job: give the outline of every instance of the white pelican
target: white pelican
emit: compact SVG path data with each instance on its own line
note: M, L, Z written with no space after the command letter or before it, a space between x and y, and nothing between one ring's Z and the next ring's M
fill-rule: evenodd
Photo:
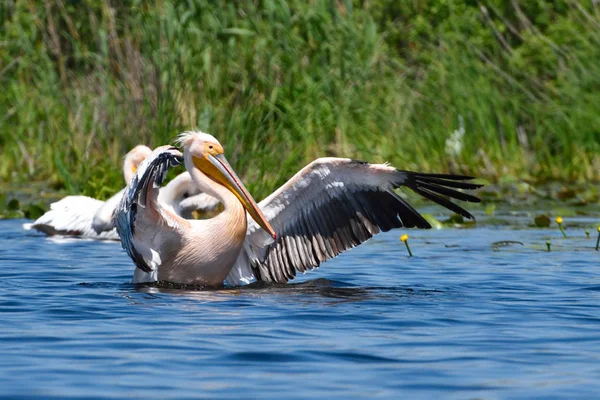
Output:
M60 235L99 239L119 239L112 227L96 231L93 226L94 222L100 226L110 223L112 212L122 197L123 189L106 201L99 200L86 196L77 195L73 196L68 196L50 205L50 210L37 219L30 227L48 235ZM143 145L137 145L125 155L123 165L123 172L126 183L130 182L138 167L153 151L148 147Z
M162 204L170 206L173 212L182 217L192 219L192 211L197 211L208 212L214 210L219 203L217 199L205 193L201 193L193 181L188 172L183 172L177 176L164 187L160 189L158 199ZM113 228L114 226L114 220L111 220Z
M212 136L202 132L184 132L177 140L183 149L183 155L176 147L166 146L158 148L142 163L115 213L116 225L123 246L137 267L134 273L134 283L157 281L219 287L225 279L230 286L248 283L254 279L271 282L285 283L299 272L310 270L347 249L361 244L380 231L401 227L431 228L430 224L411 206L394 192L394 188L405 186L427 198L467 218L473 218L471 214L443 196L478 203L479 198L454 189L475 189L482 186L468 182L472 177L458 175L428 174L397 170L389 165L373 164L341 158L320 158L305 167L280 188L257 205L224 157L222 145ZM169 168L183 163L200 190L220 200L225 210L211 220L188 220L178 216L160 202L158 190ZM252 219L247 219L246 210Z
M68 196L50 205L51 209L39 218L29 227L50 235L75 236L85 238L109 240L118 240L119 238L114 227L112 215L125 190L124 188L106 201L102 201L86 196ZM218 203L216 199L205 194L201 194L193 183L189 174L185 172L175 178L161 190L160 197L163 202L171 207L179 215L191 217L191 211L200 210L208 211L215 208ZM153 151L145 145L138 145L125 155L123 165L123 172L126 183L130 182L138 167Z

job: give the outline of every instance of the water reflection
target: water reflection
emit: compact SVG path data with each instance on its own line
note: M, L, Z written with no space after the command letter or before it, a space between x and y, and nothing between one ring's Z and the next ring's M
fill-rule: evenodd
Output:
M361 302L369 300L391 300L403 297L428 296L443 293L443 290L402 287L361 287L339 281L322 278L319 278L303 282L283 284L261 282L257 282L241 287L234 287L208 288L200 286L184 285L176 285L166 282L132 285L128 286L130 290L148 295L147 299L159 299L161 294L199 300L204 302L209 301L221 302L232 298L245 298L249 299L267 296L282 297L306 304L315 303L326 305L332 305L351 302Z

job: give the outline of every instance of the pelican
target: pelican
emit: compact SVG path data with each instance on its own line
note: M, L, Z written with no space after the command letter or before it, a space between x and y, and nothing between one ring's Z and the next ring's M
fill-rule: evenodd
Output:
M102 201L86 196L68 196L50 205L51 209L26 228L32 228L49 235L75 236L90 239L119 240L113 222L112 215L125 190L124 188L106 201ZM174 212L183 216L191 217L191 212L195 210L211 211L218 205L218 201L212 197L199 192L193 183L189 174L185 172L176 177L164 187L160 194L163 203L169 205ZM145 145L138 145L125 155L123 165L124 182L129 183L132 179L138 167L153 151Z
M472 177L459 175L429 174L398 170L386 164L374 164L343 158L319 158L303 168L284 185L258 204L253 199L226 159L222 145L211 135L197 131L181 133L177 141L183 152L172 146L160 146L143 162L130 183L115 213L116 227L124 248L135 264L134 283L158 281L216 287L226 282L234 287L254 280L283 283L293 279L297 272L305 272L336 256L345 250L363 243L378 232L400 227L431 228L430 224L406 201L397 195L392 189L405 187L467 218L473 218L471 214L445 197L479 203L479 198L454 189L475 189L482 186L468 182ZM199 190L217 198L225 209L213 219L191 220L180 217L161 202L158 190L169 168L183 163Z
M30 227L48 235L78 236L86 238L101 239L119 239L115 232L112 228L95 230L94 226L110 225L112 211L119 202L124 190L122 190L107 200L103 201L86 196L68 196L50 205L50 210L37 219ZM149 147L142 145L137 145L125 155L123 165L123 172L126 185L130 182L141 162L153 152Z

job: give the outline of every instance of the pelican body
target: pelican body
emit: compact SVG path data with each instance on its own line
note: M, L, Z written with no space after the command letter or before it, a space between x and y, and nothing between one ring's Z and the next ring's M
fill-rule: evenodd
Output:
M184 153L171 146L158 147L142 164L128 186L115 215L117 231L123 246L136 265L133 282L167 281L172 283L221 287L224 280L231 285L240 285L256 280L284 283L293 278L297 272L306 272L347 249L359 245L380 231L401 227L431 228L430 224L407 202L392 190L404 186L441 205L468 218L473 218L471 214L441 195L470 202L480 202L477 197L455 189L475 189L482 186L468 182L472 177L459 175L427 174L398 170L387 165L379 165L342 158L321 158L306 166L280 188L260 203L256 203L224 157L223 146L212 136L202 132L185 132L177 139ZM161 202L158 190L169 168L183 163L199 190L215 198L224 205L224 211L214 218L203 220L188 220L174 213L169 206Z

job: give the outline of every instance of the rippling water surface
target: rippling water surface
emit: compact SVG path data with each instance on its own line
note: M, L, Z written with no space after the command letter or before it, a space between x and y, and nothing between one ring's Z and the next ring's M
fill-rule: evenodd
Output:
M10 397L221 398L395 398L399 393L409 398L468 398L595 397L600 391L600 253L594 251L595 237L586 240L583 227L594 228L599 218L580 218L564 240L557 229L535 229L522 226L532 218L507 217L509 225L486 223L482 216L476 229L450 229L408 232L415 257L409 258L398 239L403 230L388 232L322 266L289 285L260 285L216 291L189 291L139 287L130 284L133 265L117 243L76 240L57 241L22 229L22 221L0 221L0 394ZM509 240L523 242L497 246L492 243ZM546 240L552 239L552 252L546 252Z

